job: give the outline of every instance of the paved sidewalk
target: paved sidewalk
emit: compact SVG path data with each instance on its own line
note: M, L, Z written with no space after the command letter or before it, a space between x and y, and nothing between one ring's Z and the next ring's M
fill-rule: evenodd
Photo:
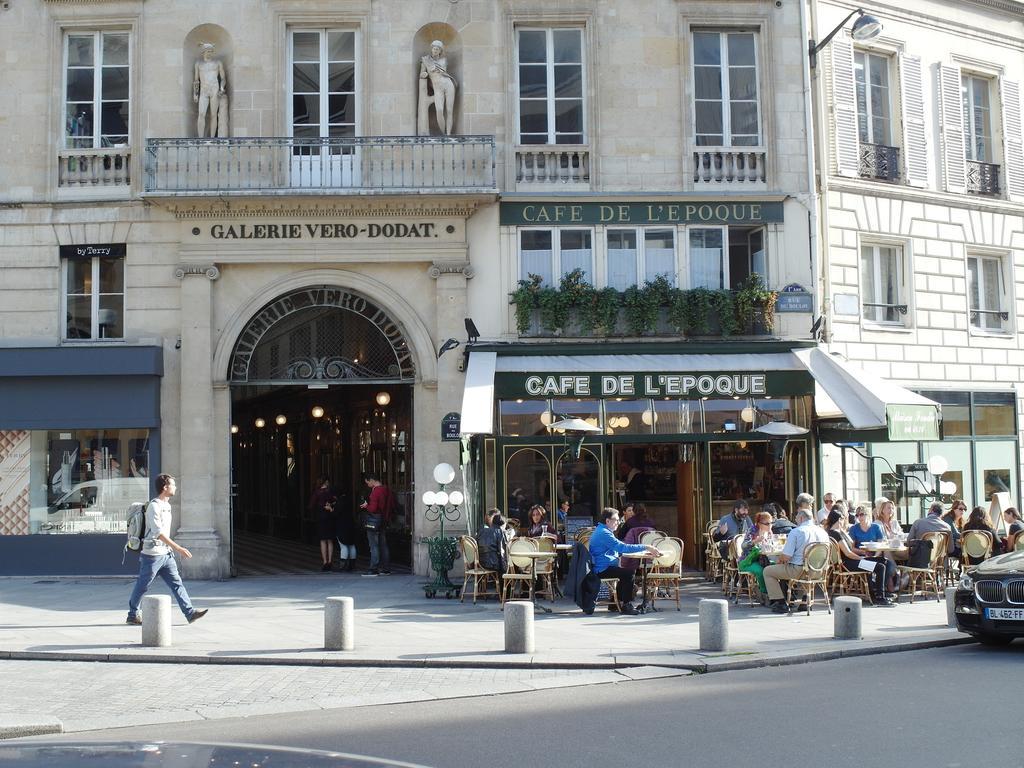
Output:
M188 583L195 605L210 609L209 616L190 626L174 607L173 645L168 648L142 648L140 628L124 625L131 579L0 579L0 659L62 659L387 666L606 668L647 665L680 668L698 672L921 647L966 640L946 624L945 603L924 599L890 608L865 607L863 614L864 640L834 641L832 617L820 606L810 614L775 615L760 607L730 606L730 653L705 655L698 651L697 601L703 597L721 597L718 588L695 577L687 583L681 612L670 601L659 601L662 612L632 618L600 610L588 618L566 599L554 604L554 613L536 615L536 653L529 655L504 654L502 615L494 600L473 605L452 600L423 598L421 577L397 575L376 577L332 573L306 577L283 577ZM356 649L351 652L323 651L323 606L326 596L346 595L355 598ZM161 584L151 594L163 593Z

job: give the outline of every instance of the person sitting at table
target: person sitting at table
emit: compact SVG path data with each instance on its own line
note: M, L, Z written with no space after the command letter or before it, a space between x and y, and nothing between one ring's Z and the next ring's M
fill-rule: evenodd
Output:
M880 497L875 500L873 517L875 521L879 523L887 539L891 540L902 536L903 532L895 516L895 507L893 502L889 499L885 497Z
M755 527L745 537L742 543L742 560L737 564L740 571L753 573L757 581L762 596L766 595L767 591L763 574L764 566L761 560L764 554L775 550L777 538L772 531L772 522L771 513L763 510L754 516Z
M991 538L992 542L992 547L991 556L1001 554L1003 550L1003 545L995 530L988 512L983 506L976 506L972 510L963 528L963 531L974 530L987 532ZM966 565L978 565L982 560L975 560L967 556L966 559Z
M505 521L499 510L493 509L488 512L489 525L481 529L477 539L480 566L495 571L502 575L507 570L508 545L504 530Z
M729 542L737 535L745 535L754 527L749 515L749 508L747 502L742 499L737 499L734 504L732 513L723 516L713 536L714 540L718 542L719 550L723 560L728 560L728 550Z
M867 557L867 552L857 547L847 531L846 514L833 508L826 519L828 535L839 548L841 559L846 569L852 571L867 570L861 563L868 562L873 563L873 569L868 572L872 604L880 606L893 606L894 602L885 595L885 586L889 581L887 570L887 560L883 557Z
M589 550L593 565L593 571L601 578L618 578L617 593L621 613L628 615L637 615L636 609L632 604L634 589L634 572L620 566L619 556L625 554L646 553L654 557L660 556L661 552L654 547L636 544L627 544L617 539L613 532L619 521L619 511L609 507L601 512L601 521L592 533L589 544ZM610 606L610 610L614 610L614 606Z
M929 507L928 514L924 517L920 518L913 523L908 533L908 541L915 541L922 540L925 533L938 532L948 534L949 539L946 551L951 555L955 549L959 549L959 542L960 532L954 529L941 519L944 512L942 501L934 501Z
M866 504L857 504L854 511L855 524L847 530L856 547L866 542L885 542L888 538L880 523L871 520L869 509Z
M617 537L628 544L638 544L642 535L656 529L653 520L649 517L644 504L639 502L627 506L634 507L634 514L624 525L619 527ZM630 558L621 564L623 568L635 572L640 564L639 560Z
M635 512L635 508L633 502L628 502L624 507L621 514L621 520L620 524L616 530L616 537L623 541L628 528L627 527Z
M799 578L802 574L804 550L811 543L827 543L829 539L824 529L815 524L813 507L814 497L806 493L801 493L797 497L796 527L790 532L777 564L766 567L763 572L769 599L769 605L775 613L787 613L789 609L785 601L780 581Z
M532 537L544 536L557 539L557 534L555 528L546 518L546 511L542 505L533 505L528 512L528 519L529 527L527 532L527 536Z
M786 509L779 504L775 504L773 513L775 518L772 524L772 532L776 534L787 534L796 526L789 518Z
M1008 507L1003 513L1003 519L1008 527L1007 537L1003 540L1004 552L1010 552L1014 551L1017 540L1024 531L1024 524L1021 513L1015 507Z

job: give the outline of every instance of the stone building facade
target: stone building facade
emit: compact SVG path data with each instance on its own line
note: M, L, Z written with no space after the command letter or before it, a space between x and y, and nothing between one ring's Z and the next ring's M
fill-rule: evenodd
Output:
M842 32L818 58L815 93L818 99L818 166L821 173L823 250L821 281L827 335L831 348L880 376L892 380L943 404L943 441L888 443L884 437L839 437L836 443L856 443L845 450L823 439L823 487L848 497L865 500L885 495L897 499L901 516L916 519L934 491L989 508L994 491L1008 493L1012 502L1019 503L1021 384L1024 356L1020 338L1022 249L1024 245L1024 157L1022 153L1020 83L1024 75L1024 3L975 1L969 2L866 3L860 6L884 24L880 38L861 44ZM855 8L845 3L811 2L815 37L823 37ZM927 463L935 454L945 459L949 469L938 478L927 472L920 481L900 482L901 466Z

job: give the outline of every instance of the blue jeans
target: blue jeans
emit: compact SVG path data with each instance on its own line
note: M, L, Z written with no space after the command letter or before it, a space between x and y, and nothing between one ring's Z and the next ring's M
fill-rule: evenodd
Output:
M389 551L384 529L386 524L380 515L368 514L366 520L368 525L376 526L376 530L367 529L367 533L370 552L370 570L389 569Z
M156 577L160 575L171 591L186 618L190 618L195 611L180 576L175 558L171 553L164 555L140 555L140 562L139 573L129 601L129 618L136 618L141 600Z

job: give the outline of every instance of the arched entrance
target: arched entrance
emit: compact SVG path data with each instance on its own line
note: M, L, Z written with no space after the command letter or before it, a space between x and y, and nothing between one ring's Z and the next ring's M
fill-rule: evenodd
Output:
M359 519L359 505L367 491L361 477L368 472L378 473L408 510L413 480L412 433L412 386L415 376L414 359L401 326L388 313L360 293L328 284L293 289L265 305L250 319L236 340L227 369L232 405L232 520L233 570L238 574L309 572L320 569L318 513L308 507L319 477L329 477L337 495L338 533L345 544L355 544L364 555L367 540ZM409 521L398 518L388 535L395 563L411 561Z

